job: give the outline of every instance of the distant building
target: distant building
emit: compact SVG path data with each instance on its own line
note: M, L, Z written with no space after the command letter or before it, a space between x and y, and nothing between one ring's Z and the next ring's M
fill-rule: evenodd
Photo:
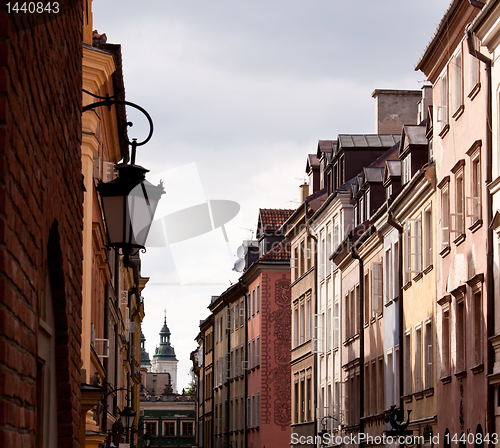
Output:
M177 365L178 361L176 357L174 348L170 342L170 336L171 334L166 322L166 317L165 315L164 324L159 334L160 336L160 345L156 347L155 354L154 353L151 369L151 373L159 374L162 373L167 373L170 378L170 384L174 393L177 393Z
M166 316L160 334L160 344L156 349L152 365L149 359L149 355L145 349L145 337L141 334L141 365L142 381L140 398L141 432L148 432L152 437L151 447L192 447L195 443L195 403L194 396L182 394L177 394L177 362L174 347L170 345L170 331L166 323Z

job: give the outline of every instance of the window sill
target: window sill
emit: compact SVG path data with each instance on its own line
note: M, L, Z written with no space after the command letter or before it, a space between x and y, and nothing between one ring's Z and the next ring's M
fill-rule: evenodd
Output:
M466 237L465 233L461 233L453 242L456 246L458 246L464 242L466 238Z
M423 272L425 275L432 271L433 270L433 266L432 264L428 266Z
M404 396L403 395L403 399L405 403L410 403L412 402L412 398L413 398L412 394L408 394Z
M454 374L457 379L461 379L466 377L467 375L467 370L463 370L459 371L454 373Z
M422 400L424 396L424 392L422 391L418 391L420 392L415 392L413 395L416 401L421 400Z
M405 290L409 289L412 285L412 283L413 282L409 281L403 286L404 291Z
M393 300L391 299L387 301L384 305L386 307L390 306L391 304L392 306Z
M453 117L455 121L459 119L463 114L465 109L465 107L462 103L454 113L452 117Z
M425 396L428 397L430 397L434 395L434 388L432 387L430 387L428 388L423 391Z
M475 366L469 369L473 372L474 376L475 375L484 371L484 364L482 363L480 364Z
M468 95L468 98L471 100L473 100L477 95L481 89L481 84L479 81L470 92Z
M451 248L448 244L440 253L440 254L443 258L447 256L451 251Z
M446 375L448 376L445 376L440 379L443 384L446 384L451 383L451 379L452 379L451 375Z
M483 220L481 219L477 219L468 229L473 233L477 231L478 229L482 227L483 223Z
M449 124L446 124L443 128L439 134L440 137L443 138L445 137L448 132L450 128Z
M423 272L419 272L413 279L413 281L417 282L418 281L423 278Z

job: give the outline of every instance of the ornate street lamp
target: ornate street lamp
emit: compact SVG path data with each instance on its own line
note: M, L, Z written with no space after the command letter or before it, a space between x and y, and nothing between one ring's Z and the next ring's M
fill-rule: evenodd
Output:
M144 446L146 447L150 447L151 442L153 437L152 436L149 432L146 432L143 436Z
M121 412L120 411L120 416L121 422L126 431L127 435L127 440L128 438L129 431L132 427L135 419L136 413L133 409L133 408L129 406L125 406Z
M109 246L122 249L125 267L127 266L132 251L144 250L146 241L154 216L158 202L165 191L161 182L156 187L145 179L145 175L149 170L135 164L136 148L143 145L149 141L153 132L153 122L147 111L136 104L123 100L112 99L109 95L105 97L99 97L85 90L83 91L101 100L97 102L83 107L83 112L99 107L104 106L109 108L113 105L120 104L133 107L142 112L146 117L150 126L149 133L145 140L138 142L134 138L131 142L126 136L122 136L131 148L131 163L117 164L118 177L110 182L100 182L97 187L101 197ZM127 127L133 124L127 121Z

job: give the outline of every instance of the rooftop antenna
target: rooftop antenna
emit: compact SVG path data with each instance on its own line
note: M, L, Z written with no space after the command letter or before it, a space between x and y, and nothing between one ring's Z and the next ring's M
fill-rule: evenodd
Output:
M243 228L242 229L250 231L252 234L251 238L253 241L253 237L255 230L250 228L239 227L239 228Z

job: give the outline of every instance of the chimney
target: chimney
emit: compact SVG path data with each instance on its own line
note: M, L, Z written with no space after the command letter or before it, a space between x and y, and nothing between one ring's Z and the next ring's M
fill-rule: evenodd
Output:
M422 123L427 117L428 109L432 104L432 85L426 85L422 87L422 98L418 105L418 124Z
M309 195L309 185L305 183L300 186L301 190L301 198L300 196L301 203L303 203Z
M388 90L376 89L371 95L375 100L375 134L401 134L403 125L416 125L418 118L418 105L422 98L422 92L419 90Z

